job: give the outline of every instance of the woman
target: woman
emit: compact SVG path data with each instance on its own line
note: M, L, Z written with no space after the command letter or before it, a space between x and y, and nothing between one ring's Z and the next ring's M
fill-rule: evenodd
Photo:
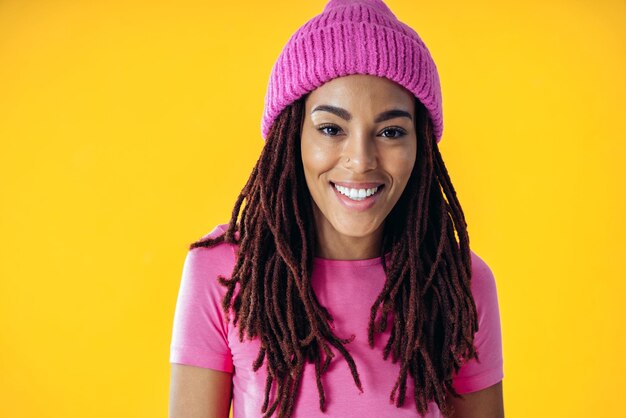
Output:
M185 262L175 316L170 359L172 366L170 417L227 417L232 398L234 417L275 416L284 417L349 416L370 417L406 416L503 417L502 394L503 363L497 294L493 275L486 263L470 250L465 219L437 146L442 134L441 90L435 65L425 45L413 30L399 21L381 0L330 1L321 14L308 21L292 36L272 69L262 124L265 147L235 205L229 224L220 224L191 246Z

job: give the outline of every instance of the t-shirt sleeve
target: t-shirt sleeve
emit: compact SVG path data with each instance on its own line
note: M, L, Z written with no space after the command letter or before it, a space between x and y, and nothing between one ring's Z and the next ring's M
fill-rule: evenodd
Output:
M228 343L228 323L222 310L221 303L222 297L226 290L217 280L217 276L224 273L224 261L218 258L225 256L223 245L210 248L204 248L200 247L189 250L184 263L174 317L170 354L170 362L195 366L227 372L233 372L233 363L232 356Z
M486 263L474 253L472 253L472 282L471 287L477 310L479 327L474 337L474 344L479 357L480 363L474 358L462 365L458 373L453 380L453 387L460 394L472 392L484 389L497 383L503 379L503 356L501 327L498 298L495 278L492 271Z

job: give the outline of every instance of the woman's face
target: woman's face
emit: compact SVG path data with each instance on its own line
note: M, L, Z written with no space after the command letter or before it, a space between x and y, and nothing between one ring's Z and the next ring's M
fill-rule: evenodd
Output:
M314 201L313 207L318 234L326 244L340 242L347 244L372 240L369 248L374 248L381 238L384 221L400 197L408 181L416 160L416 135L414 123L414 112L415 98L407 89L385 78L358 74L333 79L310 93L306 99L301 138L301 154L307 186Z

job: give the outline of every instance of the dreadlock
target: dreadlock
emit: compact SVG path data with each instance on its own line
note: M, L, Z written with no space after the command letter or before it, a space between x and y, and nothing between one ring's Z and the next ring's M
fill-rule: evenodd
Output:
M311 279L316 238L311 197L306 185L300 153L300 133L306 95L285 108L273 125L261 154L234 206L227 231L218 237L193 242L189 248L209 247L225 242L239 245L237 259L230 278L218 276L219 283L228 289L221 304L227 319L231 308L234 312L234 325L238 324L240 341L260 337L260 349L252 370L257 371L265 360L267 375L262 413L268 418L278 409L278 418L291 416L306 361L314 364L321 412L325 412L326 404L321 377L335 355L329 347L334 347L347 361L357 388L363 391L356 363L344 346L355 338L339 338L331 329L332 315L318 301L311 285ZM390 401L400 408L405 400L408 374L414 379L414 397L417 410L422 416L428 412L428 404L433 398L446 417L454 412L448 395L463 398L452 387L453 375L465 361L479 356L472 343L478 327L476 307L470 288L471 261L467 228L464 215L438 149L426 109L419 100L415 100L417 136L416 162L405 190L385 221L381 254L386 280L382 290L371 308L368 329L368 344L374 348L374 334L386 332L388 314L392 315L393 325L383 353L385 361L391 353L393 364L400 360L400 373L390 395ZM270 403L270 389L274 383L276 387L274 399ZM237 222L244 199L246 203ZM385 256L390 253L389 265Z

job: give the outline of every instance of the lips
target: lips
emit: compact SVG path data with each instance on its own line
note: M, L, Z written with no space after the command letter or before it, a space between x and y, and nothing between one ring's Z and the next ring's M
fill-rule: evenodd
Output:
M346 208L352 211L359 212L367 211L369 209L373 207L378 200L381 194L381 189L384 188L384 184L378 183L342 183L344 182L335 183L340 185L347 184L352 185L344 187L360 188L361 189L379 187L376 193L361 200L353 200L339 192L333 183L329 181L329 185L332 189L334 194L342 205Z

